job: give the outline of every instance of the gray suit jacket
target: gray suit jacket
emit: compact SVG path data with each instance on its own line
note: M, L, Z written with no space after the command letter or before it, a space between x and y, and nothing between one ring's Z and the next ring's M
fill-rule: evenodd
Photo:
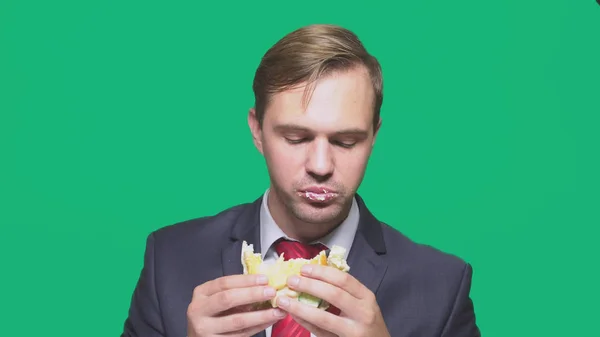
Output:
M472 267L457 257L414 242L393 228L377 220L368 210L362 198L357 196L360 212L360 224L348 260L351 269L350 273L375 293L389 331L392 337L474 337L481 336L475 320L474 308L469 295L472 276ZM195 287L207 281L226 275L243 273L240 261L242 241L254 244L256 251L260 251L259 215L261 202L260 198L252 203L235 206L213 216L191 220L159 229L148 236L143 268L133 294L128 315L125 321L121 337L185 337L187 333L187 323L186 312ZM254 337L265 337L263 332Z

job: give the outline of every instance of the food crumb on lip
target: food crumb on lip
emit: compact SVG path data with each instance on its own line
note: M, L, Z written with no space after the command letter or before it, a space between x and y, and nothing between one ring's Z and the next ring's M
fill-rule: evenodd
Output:
M319 201L321 202L331 200L338 196L338 194L333 192L322 193L318 193L307 191L306 191L299 194L303 196L303 197L312 201Z

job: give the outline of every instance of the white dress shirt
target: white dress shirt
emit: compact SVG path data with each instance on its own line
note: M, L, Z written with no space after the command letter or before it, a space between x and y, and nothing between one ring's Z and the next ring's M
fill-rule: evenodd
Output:
M268 188L263 197L260 217L261 253L264 261L269 261L277 259L277 253L273 244L282 237L292 240L284 234L278 225L274 221L268 208L268 202L269 190ZM347 249L345 259L348 256L358 227L359 219L359 210L357 202L353 198L353 202L348 216L336 229L324 237L313 243L320 243L330 248L334 245L342 246ZM266 337L271 337L271 327L266 328ZM312 333L310 337L315 337Z

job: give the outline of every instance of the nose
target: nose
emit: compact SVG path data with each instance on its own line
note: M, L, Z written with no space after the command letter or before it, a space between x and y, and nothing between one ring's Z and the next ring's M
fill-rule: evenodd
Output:
M331 152L330 143L325 139L315 139L309 147L307 147L307 158L306 169L309 174L322 180L328 178L333 173L334 167L334 159Z

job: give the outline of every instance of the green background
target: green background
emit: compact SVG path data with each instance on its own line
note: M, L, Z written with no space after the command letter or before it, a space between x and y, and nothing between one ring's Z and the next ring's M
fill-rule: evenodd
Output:
M236 204L253 201L269 184L263 160L253 146L245 118L252 101L251 81L262 54L284 34L309 23L335 23L355 31L383 66L385 81L382 129L361 192L374 214L414 239L460 256L474 265L473 297L479 324L485 336L598 336L600 187L599 133L600 117L600 8L593 0L417 1L320 2L242 1L234 2L168 1L0 1L0 236L2 335L87 336L118 336L125 319L132 291L140 271L145 238L153 230L186 219L212 214Z

